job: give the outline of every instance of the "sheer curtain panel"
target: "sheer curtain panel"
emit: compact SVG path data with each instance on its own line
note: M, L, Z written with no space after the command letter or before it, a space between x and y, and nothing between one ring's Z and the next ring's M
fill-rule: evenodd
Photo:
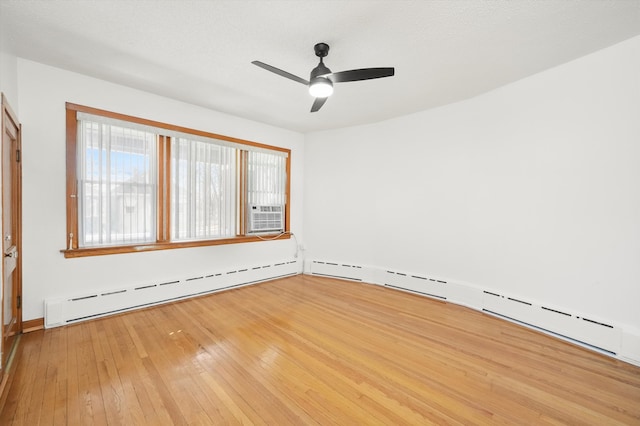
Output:
M97 122L81 120L78 126L78 172L79 242L82 247L135 244L155 241L156 218L155 211L157 187L156 180L156 135L148 132Z

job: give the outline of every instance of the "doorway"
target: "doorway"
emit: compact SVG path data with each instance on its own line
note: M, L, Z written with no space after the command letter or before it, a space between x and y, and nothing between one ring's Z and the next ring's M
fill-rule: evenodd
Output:
M22 191L21 170L21 128L16 115L10 107L3 93L2 96L2 178L2 230L3 252L2 279L2 312L1 367L4 372L20 331L22 322L21 307L21 200Z

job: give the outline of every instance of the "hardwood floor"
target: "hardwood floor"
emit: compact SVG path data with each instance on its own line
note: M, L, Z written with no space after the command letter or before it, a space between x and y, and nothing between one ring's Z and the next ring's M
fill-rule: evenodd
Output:
M158 307L21 336L13 371L0 402L0 425L65 424L69 425L260 424L278 425L433 424L640 424L640 369L522 327L465 308L377 286L308 276L297 276Z

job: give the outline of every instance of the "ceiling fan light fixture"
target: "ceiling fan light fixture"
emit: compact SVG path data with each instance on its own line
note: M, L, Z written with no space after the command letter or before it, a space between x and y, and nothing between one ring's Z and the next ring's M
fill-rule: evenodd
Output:
M315 55L320 58L317 66L311 70L309 81L275 67L259 61L252 61L253 64L278 75L305 85L308 89L311 96L315 98L310 111L312 113L317 112L326 102L328 98L333 92L333 84L374 79L393 76L395 72L394 67L353 69L339 72L333 72L323 63L323 59L329 54L329 45L325 43L317 43L314 47Z
M333 93L333 83L328 78L322 77L317 77L312 79L309 87L309 92L313 97L318 98L325 98L329 96Z

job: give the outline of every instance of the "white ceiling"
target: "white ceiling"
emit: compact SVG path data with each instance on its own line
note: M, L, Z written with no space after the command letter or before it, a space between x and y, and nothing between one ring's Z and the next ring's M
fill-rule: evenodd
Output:
M497 1L477 0L413 1L245 0L225 1L159 0L0 0L0 20L4 46L18 56L216 110L300 132L330 129L378 121L431 108L469 98L640 34L640 0L527 0ZM370 67L395 67L395 77L336 85L334 94L318 113L309 112L313 100L303 85L268 72L251 64L251 60L260 60L306 79L317 61L312 48L316 42L327 42L332 48L324 63L334 71Z

